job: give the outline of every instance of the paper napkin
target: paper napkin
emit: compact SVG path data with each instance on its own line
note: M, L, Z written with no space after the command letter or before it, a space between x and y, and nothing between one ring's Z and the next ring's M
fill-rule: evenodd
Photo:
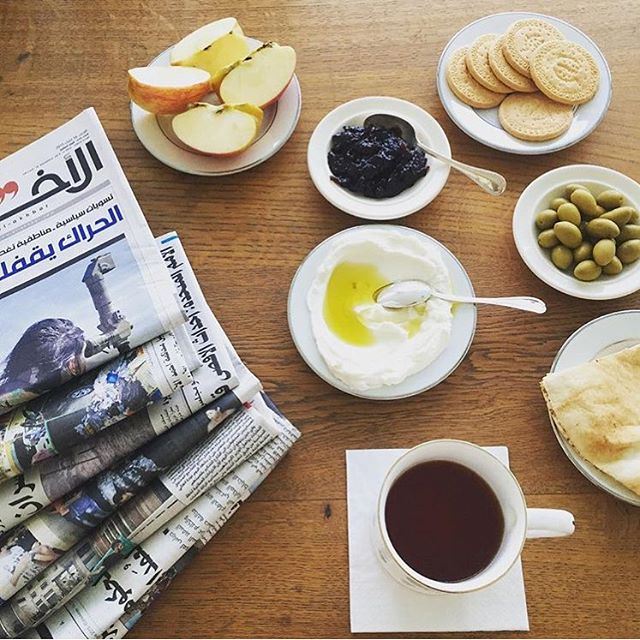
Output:
M507 574L493 585L479 591L466 594L420 594L398 583L383 568L373 552L371 531L378 495L386 472L396 459L407 450L401 449L377 449L373 450L350 450L346 451L349 546L351 632L411 632L529 630L521 561L517 561ZM506 447L486 447L488 451L508 465L508 451Z

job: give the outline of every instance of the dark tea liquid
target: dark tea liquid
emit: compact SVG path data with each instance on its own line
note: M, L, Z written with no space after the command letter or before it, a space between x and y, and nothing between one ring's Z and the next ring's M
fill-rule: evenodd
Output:
M410 567L423 576L441 582L458 582L474 576L487 567L499 551L504 531L504 518L498 499L486 481L469 468L451 461L438 460L417 464L401 475L390 488L385 504L385 518L388 534L395 550Z

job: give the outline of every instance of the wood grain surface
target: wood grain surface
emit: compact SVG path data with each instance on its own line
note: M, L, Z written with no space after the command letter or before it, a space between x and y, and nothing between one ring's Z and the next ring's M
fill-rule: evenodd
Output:
M0 5L0 153L3 157L94 105L155 234L178 230L206 295L238 351L303 435L291 454L135 628L134 637L343 637L349 635L348 561L345 486L345 448L405 447L443 436L509 446L512 466L532 506L565 507L576 515L577 531L570 539L528 542L523 559L532 637L622 637L640 634L637 606L640 589L640 512L597 490L574 469L554 440L538 385L563 341L582 324L607 312L638 307L640 295L607 302L582 301L558 293L537 280L519 258L511 234L511 216L516 199L529 182L548 169L579 162L603 164L639 179L640 105L640 4L635 0L555 0L551 2L512 0L397 0L258 0L246 1L158 0L1 0ZM293 346L287 326L286 301L290 280L303 257L325 237L361 222L332 208L313 187L306 168L306 146L314 126L330 109L355 97L383 94L411 100L429 111L444 126L456 158L503 172L510 186L499 200L485 194L456 172L432 205L401 222L437 237L461 259L478 291L488 295L532 294L546 299L550 310L543 318L492 308L480 308L476 336L468 356L452 376L432 391L408 400L380 403L356 399L330 388L306 367ZM246 173L210 180L178 173L154 160L139 143L130 125L125 70L142 65L202 23L235 14L248 34L295 46L304 105L300 122L288 144L272 159ZM517 157L490 150L464 135L446 116L435 91L435 69L441 49L455 32L474 19L502 10L538 10L572 22L600 44L613 72L614 95L605 120L589 138L570 149L549 156Z

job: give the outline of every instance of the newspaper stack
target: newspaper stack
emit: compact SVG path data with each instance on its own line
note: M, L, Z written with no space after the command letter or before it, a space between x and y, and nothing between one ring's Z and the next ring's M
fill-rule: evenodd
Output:
M0 163L0 183L9 184L9 201L0 202L0 309L8 320L0 344L0 637L123 637L156 598L274 468L301 434L276 409L255 377L241 362L206 302L175 232L154 240L93 109L88 111Z

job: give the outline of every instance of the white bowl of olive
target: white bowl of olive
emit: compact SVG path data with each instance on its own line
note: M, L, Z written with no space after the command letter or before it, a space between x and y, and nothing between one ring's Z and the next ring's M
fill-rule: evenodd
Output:
M569 165L545 173L532 182L522 193L516 205L513 218L513 232L516 245L521 257L534 274L550 286L569 295L586 299L602 300L622 297L640 290L640 184L615 170L595 165Z

